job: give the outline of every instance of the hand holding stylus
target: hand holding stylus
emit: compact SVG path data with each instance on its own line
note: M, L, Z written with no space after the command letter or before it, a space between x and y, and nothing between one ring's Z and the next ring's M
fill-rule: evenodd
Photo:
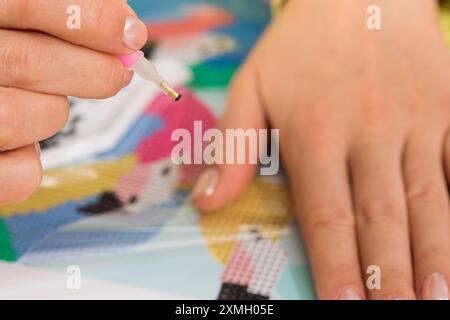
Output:
M137 17L134 11L123 1L97 0L51 0L45 1L1 0L0 5L0 204L24 200L38 187L42 176L38 142L52 136L64 126L68 116L68 105L67 96L75 96L85 98L106 98L114 95L131 81L132 74L116 56L131 54L142 47L147 39L147 28ZM81 15L80 30L67 28L67 8L74 5L79 6Z

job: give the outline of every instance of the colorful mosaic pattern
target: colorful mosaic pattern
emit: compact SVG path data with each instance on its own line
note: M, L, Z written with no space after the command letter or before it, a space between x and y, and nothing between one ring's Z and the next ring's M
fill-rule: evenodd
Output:
M231 205L210 215L201 216L190 206L189 193L200 171L198 167L175 166L170 159L170 151L174 144L169 137L173 129L182 127L192 132L194 120L203 120L203 130L214 126L215 119L223 112L229 81L260 35L270 18L270 7L266 0L159 0L145 1L129 0L131 4L148 23L152 40L146 48L146 53L156 58L173 54L172 58L183 63L192 73L191 79L180 88L184 96L182 104L175 104L161 96L148 100L143 112L113 148L68 166L47 171L41 188L25 203L0 207L0 260L58 270L70 264L80 264L84 274L92 278L194 298L211 299L313 299L315 295L306 256L294 217L288 192L281 179L271 180L257 178L246 193ZM76 118L64 132L64 137L78 134L77 127L82 119ZM63 142L53 138L45 142L44 152ZM444 27L448 28L449 11L444 7L442 14Z

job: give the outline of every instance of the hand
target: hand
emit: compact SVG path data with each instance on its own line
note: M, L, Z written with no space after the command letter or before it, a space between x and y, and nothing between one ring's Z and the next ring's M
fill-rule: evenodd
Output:
M306 242L318 296L322 299L447 299L450 276L450 217L446 171L450 170L450 89L450 57L437 23L435 2L419 0L340 0L291 0L281 15L277 17L235 79L231 91L228 107L220 128L264 128L267 122L280 130L280 148L289 177L298 218ZM216 167L218 179L210 171L195 191L194 204L204 211L217 209L238 196L251 183L256 167L249 165L226 165ZM366 28L366 9L371 4L378 4L382 10L382 31L371 31ZM381 290L368 290L365 284L366 270L371 264L381 268Z
M42 177L38 142L53 135L64 126L68 115L68 95L86 98L105 98L113 95L131 81L132 73L124 68L116 55L130 53L144 45L147 38L146 27L124 0L0 0L0 203L21 201L28 197L39 185ZM77 4L80 8L81 28L72 30L67 27L67 7Z

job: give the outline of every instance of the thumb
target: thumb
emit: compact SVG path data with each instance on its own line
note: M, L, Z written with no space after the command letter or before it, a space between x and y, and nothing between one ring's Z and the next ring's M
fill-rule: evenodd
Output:
M224 115L219 124L218 129L221 131L224 142L222 146L223 164L217 164L207 168L199 178L192 194L192 202L199 210L205 212L217 210L237 198L241 193L245 191L251 182L255 175L258 165L250 163L249 159L253 156L258 159L258 149L254 149L249 148L249 138L245 138L244 150L237 150L238 144L233 140L235 157L232 165L227 160L227 140L226 130L233 129L240 129L241 132L251 129L257 130L266 128L266 124L263 111L260 102L253 73L251 67L243 67L235 77L232 83L229 95L228 104ZM236 160L236 156L239 152L245 154L245 164L239 164ZM258 146L258 134L256 134L256 146ZM257 152L251 156L250 152Z

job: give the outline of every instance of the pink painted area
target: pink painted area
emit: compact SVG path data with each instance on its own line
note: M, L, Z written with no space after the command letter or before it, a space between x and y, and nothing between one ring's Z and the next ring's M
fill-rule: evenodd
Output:
M150 178L151 166L147 164L140 163L135 166L132 171L122 176L119 180L116 186L115 190L116 194L120 200L124 203L128 203L134 197L140 194Z
M143 55L143 52L141 51L137 51L129 55L120 55L119 58L122 62L124 66L128 68L132 68L138 61Z
M221 278L223 283L229 283L243 285L249 285L254 273L251 263L251 257L240 243L237 243L234 248L231 255L230 255Z
M214 116L202 102L188 89L178 89L182 96L181 100L177 102L170 99L166 96L162 94L153 101L146 110L145 113L161 118L164 124L162 129L154 133L149 137L143 139L138 147L136 152L138 156L139 162L146 163L157 161L170 156L173 148L179 142L175 141L171 141L172 132L177 129L183 128L189 131L193 141L194 131L194 121L202 121L202 132L208 129L214 127L216 120Z
M185 88L178 91L184 96L180 101L175 102L162 94L152 101L144 113L150 115L159 117L163 122L163 128L142 140L136 151L138 162L134 168L120 178L115 188L115 192L120 200L124 203L129 203L133 197L139 196L151 178L152 164L160 160L169 158L173 147L175 146L177 142L172 142L171 137L173 130L180 128L184 128L193 133L193 127L194 121L198 120L202 121L204 130L213 127L215 123L215 118L205 105L195 97L193 93ZM179 185L184 186L188 186L195 181L201 171L201 166L190 165L188 166L181 166L181 175Z

